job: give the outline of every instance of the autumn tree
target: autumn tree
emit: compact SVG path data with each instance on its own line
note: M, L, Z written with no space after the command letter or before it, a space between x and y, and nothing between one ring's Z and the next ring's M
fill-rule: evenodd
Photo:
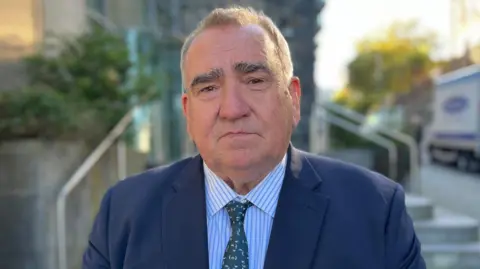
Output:
M361 112L365 113L384 99L387 95L398 93L408 92L414 84L429 77L430 72L435 65L431 57L431 52L435 49L436 37L433 33L423 30L415 20L408 22L395 22L384 30L360 40L357 45L357 55L348 65L348 93L335 101L345 104Z
M425 30L415 21L408 22L395 22L382 31L377 32L359 41L356 47L357 54L348 65L348 81L344 88L338 92L334 98L335 102L364 114L371 115L384 105L386 100L392 100L395 95L408 92L419 85L429 84L424 82L429 80L431 72L436 65L431 56L436 46L436 38L434 34ZM335 126L330 129L330 140L334 148L368 148L375 156L373 169L387 176L390 168L387 150ZM409 172L409 149L401 143L395 143L398 151L397 176L393 180L402 181Z
M410 91L415 87L429 80L432 69L436 67L436 63L432 59L431 55L436 48L436 35L422 28L415 20L407 22L397 22L393 23L383 30L366 37L358 42L356 48L356 55L348 65L348 83L342 88L333 99L337 103L364 114L373 115L388 100L393 100L392 96ZM388 156L385 149L333 125L330 130L330 140L333 147L342 148L368 148L375 153L375 170L385 174L389 171ZM408 170L408 149L402 144L396 144L399 152L399 157L397 170L400 171L396 180L402 180Z

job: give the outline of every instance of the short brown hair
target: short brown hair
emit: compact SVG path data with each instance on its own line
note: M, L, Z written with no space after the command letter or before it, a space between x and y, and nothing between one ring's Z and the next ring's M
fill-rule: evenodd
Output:
M182 72L182 81L184 81L184 73L183 69L185 57L195 37L204 30L212 27L230 25L237 25L241 26L253 24L261 26L268 34L275 46L275 52L280 62L281 69L286 77L289 78L293 76L293 65L288 44L282 33L274 23L271 18L267 16L261 11L257 11L250 7L233 6L228 8L217 8L213 10L203 19L186 39L181 50L181 60L180 65Z

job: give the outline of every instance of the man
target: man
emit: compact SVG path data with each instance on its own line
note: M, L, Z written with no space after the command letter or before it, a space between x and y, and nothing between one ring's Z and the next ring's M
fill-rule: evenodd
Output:
M405 211L404 192L400 186L378 174L337 161L308 154L295 149L289 142L292 132L300 119L300 81L294 74L288 46L283 36L268 17L251 9L230 8L213 10L199 25L183 45L181 66L185 90L182 101L189 134L197 146L200 155L132 177L117 184L106 193L92 231L84 258L84 269L110 268L229 269L235 268L266 269L401 269L421 269L425 268L411 220Z

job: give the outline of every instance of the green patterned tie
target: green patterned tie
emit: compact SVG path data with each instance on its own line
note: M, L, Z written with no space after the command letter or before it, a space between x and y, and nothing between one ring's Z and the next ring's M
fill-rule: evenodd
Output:
M249 269L248 244L244 229L244 222L246 211L253 204L250 202L243 203L236 201L230 201L225 207L227 211L229 216L232 229L232 233L225 251L222 263L222 269Z

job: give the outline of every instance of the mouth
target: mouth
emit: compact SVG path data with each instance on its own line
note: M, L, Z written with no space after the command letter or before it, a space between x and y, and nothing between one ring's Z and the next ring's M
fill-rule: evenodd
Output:
M237 137L242 137L247 136L255 134L254 133L239 131L237 132L229 132L221 136L221 138L225 138L228 137L232 138Z

